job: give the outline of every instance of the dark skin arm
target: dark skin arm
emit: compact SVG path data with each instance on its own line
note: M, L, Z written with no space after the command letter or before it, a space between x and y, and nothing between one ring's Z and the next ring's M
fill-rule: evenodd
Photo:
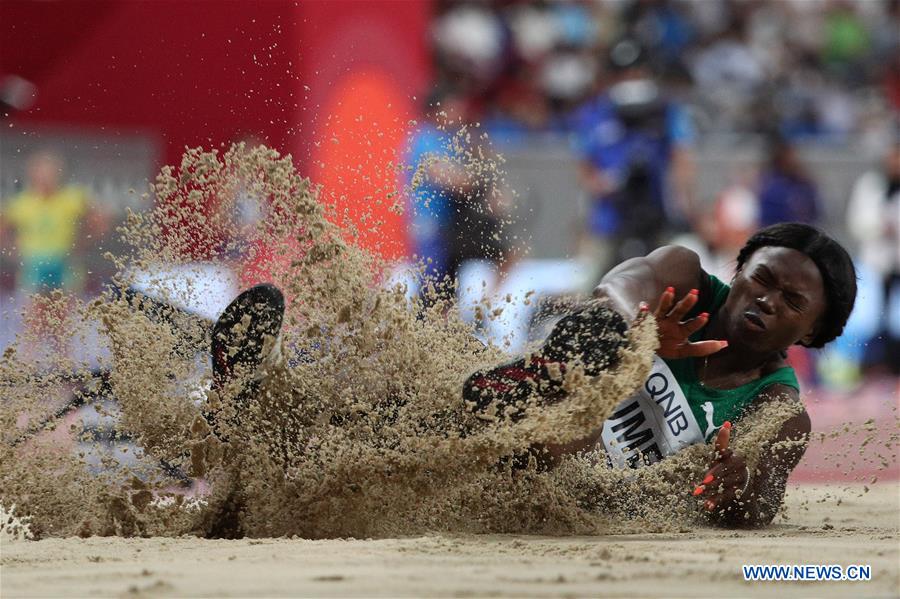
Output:
M624 261L606 274L594 291L594 297L606 297L618 311L628 320L632 320L637 316L641 303L656 303L667 287L673 287L676 296L682 296L692 289L700 288L702 271L697 254L686 248L678 246L664 246L643 257L634 258Z
M608 299L614 308L628 320L634 320L642 311L647 312L651 305L656 306L654 313L659 333L660 348L656 352L663 358L702 357L717 352L725 346L718 340L688 342L689 336L704 326L708 321L709 315L703 314L689 320L684 319L697 302L699 297L697 292L706 276L701 267L697 253L680 246L664 246L644 257L629 259L608 272L594 291L594 297ZM681 301L674 301L678 297L682 297Z
M798 412L786 420L773 438L766 442L754 471L750 473L749 484L747 477L747 463L743 457L729 448L731 429L724 426L720 430L715 442L717 455L702 482L694 491L695 495L703 501L703 508L716 524L729 528L766 526L771 523L782 503L788 478L801 459L807 446L811 427L809 416L800 403L799 394L795 389L781 385L775 385L763 391L758 398L758 402L780 401L798 402ZM734 427L740 431L740 420ZM740 493L746 484L746 492Z

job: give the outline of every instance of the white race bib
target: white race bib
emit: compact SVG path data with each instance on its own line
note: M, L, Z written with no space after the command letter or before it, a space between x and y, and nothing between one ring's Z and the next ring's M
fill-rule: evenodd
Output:
M601 439L611 464L616 467L635 467L643 463L652 463L675 453L686 446L704 442L705 435L693 414L681 387L664 361L655 355L651 372L640 389L633 395L618 405L615 411L604 424Z

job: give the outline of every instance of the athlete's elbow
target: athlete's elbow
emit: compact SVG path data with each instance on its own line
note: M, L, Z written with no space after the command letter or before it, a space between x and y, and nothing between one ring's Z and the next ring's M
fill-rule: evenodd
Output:
M700 257L695 251L687 247L679 245L665 245L649 253L645 258L657 271L661 270L666 271L678 270L686 272L692 272L701 270Z

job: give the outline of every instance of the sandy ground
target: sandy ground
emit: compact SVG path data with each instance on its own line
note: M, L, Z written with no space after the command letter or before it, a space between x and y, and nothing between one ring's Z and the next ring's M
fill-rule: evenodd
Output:
M759 531L698 529L672 534L618 535L591 537L445 536L375 540L325 540L277 539L210 541L192 538L164 539L96 538L6 542L0 550L0 593L3 597L170 596L590 596L842 596L892 597L900 594L900 483L876 483L866 494L861 486L828 485L792 487L788 499L790 519ZM871 564L873 579L868 582L744 582L740 566L745 563L784 564Z

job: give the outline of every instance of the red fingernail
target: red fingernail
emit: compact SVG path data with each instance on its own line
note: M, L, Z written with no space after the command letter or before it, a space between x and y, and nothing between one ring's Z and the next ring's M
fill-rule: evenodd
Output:
M689 293L693 295L698 295L699 291L696 289L691 289Z
M665 292L668 293L674 293L674 287L670 286L666 288Z
M725 348L729 345L727 340L721 340L720 342L720 346L721 348Z
M714 476L710 474L710 475L705 476L707 477L702 481L704 486L705 485L709 484L714 481Z
M639 310L642 312L646 312L649 311L649 305L645 302L641 302L639 306Z
M729 421L725 421L722 426L724 428L728 430L730 430L732 427L732 423Z
M707 312L703 312L698 316L701 318L707 318L709 317L709 313Z
M711 500L707 500L705 504L705 506L708 511L712 511L715 507L715 503Z
M704 486L701 485L694 488L693 495L695 497L703 493L705 489Z

